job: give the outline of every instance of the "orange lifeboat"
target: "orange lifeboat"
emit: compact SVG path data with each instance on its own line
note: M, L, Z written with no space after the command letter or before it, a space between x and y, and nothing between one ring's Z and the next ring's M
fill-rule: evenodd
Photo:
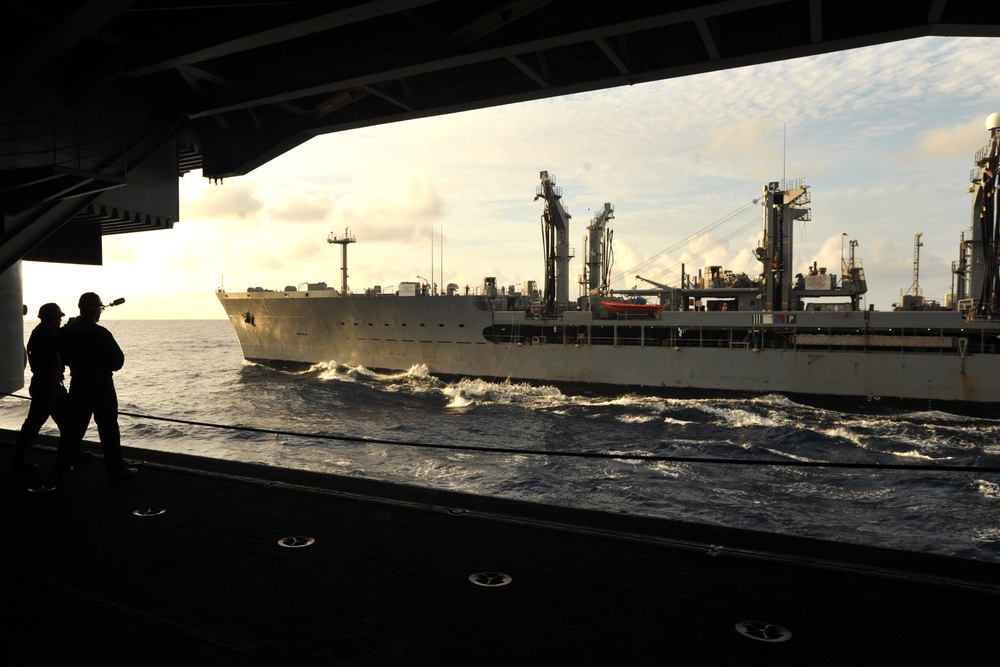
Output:
M647 303L643 302L617 301L602 301L602 306L610 313L616 315L647 315L656 313L662 309L661 305Z

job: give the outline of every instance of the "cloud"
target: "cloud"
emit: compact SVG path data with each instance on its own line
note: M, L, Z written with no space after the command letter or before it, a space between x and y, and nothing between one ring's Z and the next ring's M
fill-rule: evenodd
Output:
M928 130L920 134L916 144L915 151L920 157L929 158L966 158L974 153L984 142L983 119L981 117L955 125Z
M739 123L731 124L715 130L707 140L708 151L713 157L713 162L717 164L726 159L765 161L780 162L781 136L781 127L769 120L757 119Z
M448 207L433 178L423 174L409 174L399 176L394 180L390 177L357 189L338 198L331 219L343 222L346 227L363 228L364 240L368 242L386 241L408 243L429 238L430 225L444 219L448 212Z
M182 200L182 218L194 220L237 220L244 221L255 219L264 208L264 202L256 197L256 182L251 179L233 179L218 185L199 189L193 197Z
M129 264L141 261L141 253L137 251L130 238L119 243L104 243L102 251L103 261L107 263L124 264ZM143 232L145 234L153 234L163 230Z
M333 209L333 203L329 194L321 191L311 192L293 192L281 197L275 204L266 206L266 216L276 220L291 222L309 222L324 221L328 219Z

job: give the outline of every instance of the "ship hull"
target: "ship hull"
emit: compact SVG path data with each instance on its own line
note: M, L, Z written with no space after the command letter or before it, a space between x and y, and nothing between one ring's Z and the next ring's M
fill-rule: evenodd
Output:
M548 383L642 387L676 395L705 394L780 394L816 402L874 409L900 405L990 416L1000 404L1000 356L992 349L1000 329L963 323L955 313L802 313L794 314L664 312L647 320L594 320L588 312L569 312L556 319L533 319L523 311L495 311L480 297L341 296L332 290L316 292L218 293L236 333L245 358L265 364L336 362L343 365L402 371L421 365L433 374Z

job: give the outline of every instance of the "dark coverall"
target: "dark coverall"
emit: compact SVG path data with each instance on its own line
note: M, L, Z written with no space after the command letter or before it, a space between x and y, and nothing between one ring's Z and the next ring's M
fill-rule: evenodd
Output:
M63 385L64 368L57 351L57 329L52 328L44 321L33 329L27 344L27 355L32 374L29 389L31 401L28 413L17 436L15 461L23 461L25 453L50 415L61 431L64 424L66 401L66 390Z
M118 401L112 374L124 366L124 354L109 330L99 325L81 318L68 324L60 330L58 341L62 361L72 370L63 434L60 440L56 466L57 471L67 472L72 466L92 416L96 424L108 474L112 476L125 467L122 455L118 419Z

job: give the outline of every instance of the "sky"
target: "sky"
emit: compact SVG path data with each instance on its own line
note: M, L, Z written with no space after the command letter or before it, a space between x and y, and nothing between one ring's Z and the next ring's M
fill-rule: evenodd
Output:
M105 312L104 319L225 319L214 291L316 283L341 284L341 246L327 243L328 234L356 236L348 248L349 288L356 293L377 284L388 290L403 281L430 280L475 288L489 275L505 286L544 278L539 201L533 200L541 169L554 174L571 218L571 296L577 296L587 224L606 201L615 206L613 288L647 287L636 275L671 285L679 284L681 262L690 274L713 264L756 278L762 267L752 254L761 237L760 206L750 205L768 181L803 179L811 191L811 220L795 224L796 274L815 263L835 273L856 239L855 260L864 267L869 289L865 304L886 311L914 284L914 234L921 233L919 287L926 298L942 300L951 288L951 262L958 257L960 234L970 226L969 177L975 152L988 143L985 117L1000 110L1000 40L974 38L924 38L836 53L318 136L248 174L216 184L192 172L179 179L180 219L171 229L104 237L103 267L23 262L24 300L32 315L43 302L55 301L71 316L80 292L95 291L107 302L123 296L125 304Z

